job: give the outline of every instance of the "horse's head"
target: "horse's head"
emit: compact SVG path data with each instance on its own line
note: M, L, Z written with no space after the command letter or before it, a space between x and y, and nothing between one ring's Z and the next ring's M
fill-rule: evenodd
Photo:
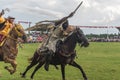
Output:
M90 46L89 45L89 44L88 40L81 29L80 28L76 28L75 32L76 36L77 42L81 44L81 47L85 46L84 47Z
M13 27L14 32L16 35L17 36L22 38L22 40L26 42L27 40L27 38L24 30L21 24L15 24L14 29Z

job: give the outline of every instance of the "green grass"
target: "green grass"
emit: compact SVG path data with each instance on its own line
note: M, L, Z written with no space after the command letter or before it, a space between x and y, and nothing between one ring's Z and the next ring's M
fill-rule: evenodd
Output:
M90 46L86 48L81 48L78 46L76 47L77 53L77 58L74 60L79 64L80 64L86 73L87 76L89 80L120 80L120 43L114 42L110 43L108 42L104 43L104 42L97 43L93 42L94 43L90 43ZM21 78L19 74L24 71L26 67L29 63L28 63L27 59L32 56L34 52L38 46L40 44L35 44L31 43L33 44L24 44L24 48L23 49L19 48L19 52L17 58L18 65L17 68L17 72L15 74L11 75L4 69L5 64L6 65L10 65L3 62L0 63L0 72L2 73L2 77L0 77L0 80L30 80L30 76L32 72L35 67L30 70L27 74L26 79ZM40 69L38 71L35 75L34 78L36 80L62 80L61 75L60 66L58 66L59 68L59 70L57 70L52 66L50 66L50 71L48 72L45 71L43 67ZM80 71L76 68L72 67L68 65L66 67L66 80L83 80L83 78Z

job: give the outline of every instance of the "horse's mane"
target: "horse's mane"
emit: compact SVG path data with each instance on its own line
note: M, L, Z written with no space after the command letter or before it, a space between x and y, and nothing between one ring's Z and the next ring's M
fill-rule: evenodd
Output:
M71 32L67 37L66 39L65 37L64 43L68 42L70 39L74 37L75 33L75 31Z

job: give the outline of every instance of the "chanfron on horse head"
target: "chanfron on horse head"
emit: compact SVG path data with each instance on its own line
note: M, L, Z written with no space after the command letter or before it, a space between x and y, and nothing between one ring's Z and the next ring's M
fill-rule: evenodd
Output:
M74 61L76 54L75 48L77 44L77 43L81 44L81 47L84 47L82 46L86 47L90 44L89 43L86 37L83 33L81 29L79 28L77 28L72 32L71 33L64 41L62 41L58 44L56 53L54 54L51 61L50 60L50 64L55 66L57 68L56 64L57 65L61 65L62 79L63 80L65 80L65 68L66 64L68 64L79 69L82 73L84 80L87 80L87 77L81 66ZM40 51L36 50L32 58L32 60L29 66L27 66L26 70L22 73L21 74L22 77L26 77L25 76L29 69L30 69L37 64L38 64L35 68L32 74L31 75L32 80L33 78L33 77L37 70L43 66L43 63L44 65L46 61L45 57L46 58L45 54L42 54L38 52ZM49 50L48 52L50 52Z
M16 70L17 64L16 59L18 52L17 44L17 40L19 37L23 39L23 41L26 41L27 38L26 37L25 31L24 30L22 26L23 25L17 24L15 24L15 25L10 32L6 37L4 40L3 44L2 45L1 47L0 45L0 61L4 61L6 63L10 63L13 68L13 69L7 66L5 66L5 70L6 69L11 73L9 74L13 74Z

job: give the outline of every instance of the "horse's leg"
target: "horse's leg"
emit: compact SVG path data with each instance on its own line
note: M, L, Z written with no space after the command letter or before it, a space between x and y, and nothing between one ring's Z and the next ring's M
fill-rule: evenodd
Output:
M17 63L15 59L12 64L11 62L12 68L13 66L13 71L11 71L11 73L12 75L15 71L16 73Z
M25 76L28 70L30 69L38 63L38 61L32 61L30 65L28 66L27 67L23 73L20 73L21 77L24 78L25 78Z
M62 65L61 63L61 68L62 76L62 80L65 80L65 65Z
M45 62L39 62L39 63L35 68L31 76L31 79L33 79L33 77L36 72Z
M87 80L87 77L81 66L74 61L69 64L70 65L71 65L77 68L79 68L82 73L84 80Z
M10 72L10 74L12 74L16 71L17 63L14 59L11 59L6 57L5 60L4 58L5 63L11 63L11 64L13 68L13 70L11 69L7 66L4 68Z
M20 73L21 77L23 77L24 78L28 70L30 69L39 62L39 56L40 55L36 54L36 51L35 53L29 66L27 66L26 70L22 73Z

